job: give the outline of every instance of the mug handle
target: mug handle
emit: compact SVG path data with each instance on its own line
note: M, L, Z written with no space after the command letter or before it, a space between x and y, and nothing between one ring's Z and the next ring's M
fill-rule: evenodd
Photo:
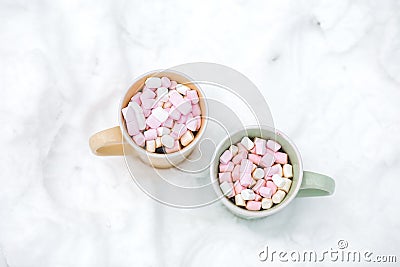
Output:
M325 196L332 195L335 190L335 182L332 178L325 175L308 171L303 171L303 179L297 197L308 197Z
M111 128L96 133L90 137L89 141L89 145L91 150L95 155L102 156L112 156L123 155L122 133L119 126Z

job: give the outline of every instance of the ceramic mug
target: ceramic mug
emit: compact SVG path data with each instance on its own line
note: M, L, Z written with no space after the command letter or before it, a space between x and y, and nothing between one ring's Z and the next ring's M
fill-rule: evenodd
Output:
M89 145L93 153L100 156L120 155L124 155L128 157L134 157L138 156L141 160L156 168L167 168L175 166L186 159L193 151L204 133L206 127L208 110L207 103L205 99L204 94L201 89L197 86L185 75L175 71L170 70L166 71L153 71L143 75L135 80L133 84L129 88L123 97L118 108L118 112L119 126L107 129L90 136ZM192 89L197 90L199 97L199 103L201 110L201 126L194 139L189 145L176 152L166 154L152 153L137 145L128 134L125 121L121 112L122 108L126 107L133 95L143 88L145 80L150 77L163 77L165 76L175 81L180 84L184 84Z
M272 128L264 126L249 126L244 129L238 131L228 136L217 146L210 169L211 182L217 195L225 206L232 212L240 217L248 219L261 218L271 215L285 208L296 197L326 196L333 194L335 187L335 183L333 179L327 176L320 174L303 170L303 163L299 151L291 140L283 133ZM218 176L219 168L219 159L222 153L232 144L239 143L244 136L257 137L274 140L281 144L283 150L287 153L293 168L293 175L291 188L282 202L267 210L251 211L237 206L227 198L223 194L219 186Z

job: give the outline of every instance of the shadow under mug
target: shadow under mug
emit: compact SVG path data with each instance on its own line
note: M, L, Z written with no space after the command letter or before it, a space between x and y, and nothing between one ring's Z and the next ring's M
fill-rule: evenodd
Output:
M154 167L161 168L167 168L175 166L185 160L191 154L203 135L206 127L207 121L208 109L204 94L201 89L197 86L185 75L175 71L169 70L167 71L152 71L141 76L135 80L123 97L118 108L119 126L107 129L94 134L89 138L89 145L93 153L100 156L111 156L122 155L135 157L138 156L144 162ZM164 76L181 84L183 84L198 92L199 96L199 103L201 111L201 126L194 139L189 145L176 152L166 154L152 153L137 145L128 134L125 121L123 118L121 109L127 106L132 96L142 89L147 78L152 77L164 77Z
M335 181L331 178L325 175L320 174L303 170L302 160L299 152L294 143L283 133L272 128L264 126L249 126L244 129L238 131L228 136L217 146L210 169L211 182L216 193L226 207L232 212L238 216L247 219L252 219L266 217L275 213L283 209L296 197L306 197L325 196L332 195L335 190ZM219 156L232 144L239 143L244 136L257 137L274 140L281 144L283 150L287 153L293 168L293 175L291 188L282 202L267 210L251 211L237 206L227 198L223 194L219 186L218 176L219 168Z

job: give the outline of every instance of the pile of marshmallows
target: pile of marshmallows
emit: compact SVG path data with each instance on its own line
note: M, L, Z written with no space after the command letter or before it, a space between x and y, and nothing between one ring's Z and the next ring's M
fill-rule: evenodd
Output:
M148 152L167 153L175 152L186 146L192 142L196 133L201 128L201 110L199 104L199 99L198 92L184 85L171 80L167 77L148 77L145 82L144 88L133 96L127 107L122 109L122 113L125 120L128 133L136 144L141 147L145 147Z
M269 209L275 204L281 203L290 189L292 183L293 171L292 167L288 162L288 155L281 150L281 145L272 140L267 140L255 137L253 141L246 136L242 139L240 143L233 145L220 156L219 172L218 176L222 192L238 206L251 210Z

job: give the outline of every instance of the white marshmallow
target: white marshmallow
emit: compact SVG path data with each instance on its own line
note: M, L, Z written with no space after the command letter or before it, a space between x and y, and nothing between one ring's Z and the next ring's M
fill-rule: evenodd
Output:
M179 111L181 113L184 115L185 115L189 114L192 110L192 106L190 100L185 99L185 100L176 107Z
M283 186L285 183L285 182L281 176L277 174L275 174L272 176L272 180L274 183L278 188Z
M161 79L157 77L150 77L146 79L145 84L148 88L156 88L161 87Z
M255 198L255 194L253 190L251 189L245 189L241 191L241 195L244 200L254 200Z
M160 127L158 128L157 129L157 134L158 136L162 136L166 135L170 133L170 129L166 127Z
M242 138L241 143L247 150L251 150L254 146L254 142L250 140L247 136L246 136Z
M283 176L287 178L289 178L293 177L293 170L292 165L288 164L284 164L282 170L283 168Z
M264 170L260 168L256 168L253 172L252 175L254 179L258 180L264 178L265 174Z
M272 197L272 202L276 204L277 204L281 203L284 198L285 198L286 194L284 191L280 190L278 190Z
M149 152L155 152L156 145L155 144L155 140L150 140L146 141L146 150Z
M156 91L157 96L157 100L163 102L167 102L169 98L168 93L168 88L164 87L159 87Z
M234 195L234 189L233 184L225 181L226 182L221 183L220 186L220 187L224 195L228 197L233 197Z
M194 138L194 137L193 133L189 130L187 130L182 136L180 140L180 141L183 146L187 146L190 142L191 143Z
M158 107L154 109L153 108L152 113L156 119L162 123L166 121L168 119L169 113L161 107Z
M236 196L235 194L235 204L238 206L246 206L245 200L242 198L241 194L237 194Z
M161 141L162 145L166 147L167 148L173 148L174 146L175 141L174 138L169 135L164 135L161 137Z
M144 130L146 127L146 120L144 115L143 110L137 103L133 101L134 102L129 102L128 106L133 108L133 109L135 112L135 114L139 130Z
M235 156L238 152L238 147L234 145L231 145L229 148L229 149L233 156Z
M262 202L262 209L268 209L272 207L273 203L272 199L267 198L263 198L261 202Z
M190 88L182 84L178 84L175 89L181 94L184 95L186 95L187 91L191 89Z
M155 140L155 147L158 148L162 146L161 139L161 137L157 137Z
M277 188L284 191L287 193L289 192L292 182L290 179L286 178L282 178L283 181L284 179L284 185L280 187Z

